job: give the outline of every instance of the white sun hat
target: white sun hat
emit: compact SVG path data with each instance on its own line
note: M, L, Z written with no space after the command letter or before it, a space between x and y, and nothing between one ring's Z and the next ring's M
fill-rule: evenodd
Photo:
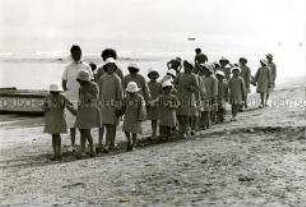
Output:
M167 74L174 75L172 76L176 77L177 73L174 69L169 69L167 72Z
M273 55L270 53L269 53L265 55L267 56L265 57L273 59Z
M167 80L162 83L162 88L164 88L170 86L172 87L172 83L171 80Z
M220 61L229 61L226 57L222 56L220 59Z
M49 89L50 92L61 92L62 90L58 84L54 83L55 84L50 84Z
M228 63L225 67L225 69L231 69L233 67L229 64Z
M110 57L105 60L105 64L112 63L116 63L116 60L112 57Z
M233 73L234 70L238 70L240 73L241 71L240 67L234 67L231 69L231 73Z
M132 82L129 82L127 86L126 91L131 93L135 93L141 90L138 86L136 82L130 81Z
M265 59L260 59L260 63L261 63L267 66L268 64L267 60Z
M210 73L214 73L214 66L206 63L202 64L201 65L204 70L208 70Z
M218 75L225 76L224 72L220 70L217 70L215 74L216 75Z
M91 79L90 76L89 72L85 70L80 70L78 74L76 79L79 80L86 82L90 82Z
M159 72L155 69L151 68L152 69L149 69L147 74L150 75L148 74L155 73L159 75Z
M134 68L140 70L139 67L139 65L135 63L130 63L127 68Z

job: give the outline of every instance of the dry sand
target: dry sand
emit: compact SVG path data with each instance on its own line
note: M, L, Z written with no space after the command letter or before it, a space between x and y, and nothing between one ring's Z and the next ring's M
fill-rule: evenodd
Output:
M169 143L159 144L151 144L143 138L142 146L135 151L126 153L121 152L102 155L94 158L77 160L70 156L65 157L63 162L50 162L47 157L51 154L51 140L49 136L42 134L41 118L26 119L18 117L3 116L0 128L0 166L1 172L0 205L33 206L83 206L103 204L107 206L259 206L306 206L306 165L305 110L302 106L301 101L305 100L305 87L300 87L279 89L272 94L273 103L279 105L259 110L253 106L250 110L239 114L239 122L227 122L221 125L214 126L189 140L173 140ZM63 144L69 145L69 140L64 135ZM118 142L125 141L120 131ZM146 129L145 138L150 130Z

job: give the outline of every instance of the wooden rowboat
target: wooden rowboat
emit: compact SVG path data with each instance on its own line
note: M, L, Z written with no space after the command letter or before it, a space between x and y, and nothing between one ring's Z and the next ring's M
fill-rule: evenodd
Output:
M15 87L11 88L0 88L0 113L12 113L16 114L33 115L43 115L42 106L44 99L49 91L41 90L29 90L23 89L25 90L14 88Z

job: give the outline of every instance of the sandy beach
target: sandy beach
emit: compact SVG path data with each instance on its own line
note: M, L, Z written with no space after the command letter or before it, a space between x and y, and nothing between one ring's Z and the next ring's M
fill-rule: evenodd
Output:
M239 122L231 122L227 121L221 125L214 125L211 129L204 131L188 140L172 140L167 143L159 144L147 140L150 131L145 123L145 133L140 142L140 147L135 151L126 153L122 150L115 153L101 154L94 158L77 160L67 152L67 147L63 148L65 157L62 162L51 162L48 158L51 154L51 139L48 135L42 134L42 118L38 117L29 119L24 117L2 116L0 131L1 143L0 164L1 171L0 206L93 206L103 204L107 206L283 206L306 206L306 166L305 107L305 87L301 84L289 87L285 85L276 89L271 98L271 106L260 110L253 104L249 110L239 114ZM122 132L119 132L117 142L123 147L125 141ZM70 141L64 134L62 144L69 145ZM250 99L255 102L259 96L253 93ZM95 139L98 137L94 131Z

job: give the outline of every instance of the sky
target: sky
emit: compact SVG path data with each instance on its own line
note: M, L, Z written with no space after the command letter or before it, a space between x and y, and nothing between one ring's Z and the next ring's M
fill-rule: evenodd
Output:
M215 48L218 42L226 42L231 46L245 41L249 46L256 47L262 46L272 48L279 44L296 52L305 51L306 25L306 0L301 0L0 0L0 53L32 53L36 51L67 50L70 45L76 41L81 43L87 51L94 52L100 51L102 47L112 44L121 46L122 51L128 48L136 50L142 47L151 50L158 46L161 50L172 50L166 46L179 45L182 38L195 37L204 42L208 39Z
M215 37L228 38L238 36L242 38L262 38L266 40L272 39L287 40L293 39L299 42L305 42L305 19L306 7L305 0L110 0L6 0L0 0L0 39L4 42L12 37L26 38L31 37L55 39L59 37L94 38L98 37L109 38L124 38L131 35L136 36L153 35L157 37L165 35L184 35L189 36L201 34L210 35Z

